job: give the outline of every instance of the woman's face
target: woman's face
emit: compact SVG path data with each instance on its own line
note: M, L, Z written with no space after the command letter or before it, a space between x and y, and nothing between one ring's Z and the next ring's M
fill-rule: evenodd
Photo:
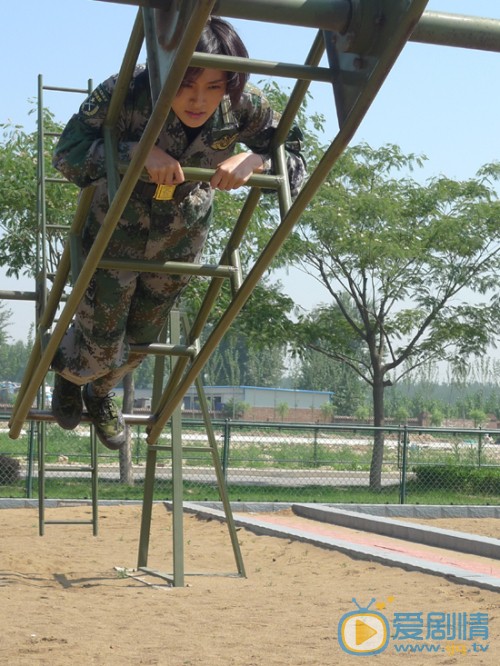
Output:
M180 87L172 105L172 109L180 120L187 126L194 128L202 126L213 114L219 105L226 91L227 79L226 73L216 69L203 69L196 79L185 79Z

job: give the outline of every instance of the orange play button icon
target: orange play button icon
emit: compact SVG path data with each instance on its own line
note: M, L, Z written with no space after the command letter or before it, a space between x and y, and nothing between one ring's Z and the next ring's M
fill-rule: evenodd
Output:
M363 643L368 640L376 634L377 634L377 630L371 626L359 619L356 619L355 628L355 637L356 645L359 645Z

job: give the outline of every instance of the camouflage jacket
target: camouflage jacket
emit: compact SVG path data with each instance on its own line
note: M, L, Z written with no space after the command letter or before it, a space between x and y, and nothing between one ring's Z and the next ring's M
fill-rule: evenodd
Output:
M193 141L189 143L183 127L175 114L171 111L157 140L157 145L185 166L213 169L232 154L237 143L243 144L250 150L263 156L267 173L272 173L272 165L269 154L270 143L280 117L271 107L260 91L252 86L247 86L237 106L231 106L229 97L225 96L221 104ZM102 130L112 93L116 85L117 77L113 76L97 87L81 106L78 113L70 119L57 145L53 160L54 165L67 179L81 187L102 183L106 176L103 135ZM138 67L133 75L119 119L116 134L117 139L118 159L121 164L129 164L131 157L130 152L131 144L139 141L152 111L148 68ZM305 163L301 153L302 134L296 126L291 132L286 143L288 173L293 196L297 193L305 177Z

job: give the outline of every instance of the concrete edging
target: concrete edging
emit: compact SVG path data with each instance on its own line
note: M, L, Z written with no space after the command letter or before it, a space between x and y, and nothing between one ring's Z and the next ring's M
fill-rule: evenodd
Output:
M394 538L494 559L500 560L500 540L466 533L438 528L368 515L327 506L323 507L309 504L293 504L292 509L296 515L349 528L362 530Z
M385 549L358 544L354 544L347 541L320 535L314 535L303 530L289 527L282 527L265 522L253 516L235 515L234 520L235 524L245 528L257 534L289 539L293 539L316 546L341 552L353 558L377 562L389 566L396 566L407 570L442 576L454 582L474 586L493 591L500 592L500 579L484 574L475 574L459 567L435 562L428 562L410 555L396 554ZM185 502L184 510L206 519L226 520L224 511L219 509L193 502Z

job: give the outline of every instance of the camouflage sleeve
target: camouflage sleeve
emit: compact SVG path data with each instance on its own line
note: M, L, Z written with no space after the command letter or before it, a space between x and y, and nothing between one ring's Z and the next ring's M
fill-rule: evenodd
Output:
M116 77L111 77L95 89L81 105L79 110L68 122L57 144L53 157L53 165L70 181L81 187L86 187L106 176L106 169L103 132L103 127L112 93L116 83ZM118 159L121 163L130 161L130 141L118 141ZM126 116L126 111L121 114L118 135L123 135L123 127Z
M269 152L272 139L280 118L280 114L273 110L267 100L258 89L252 86L248 86L242 97L238 107L237 114L241 120L239 141L247 146L253 152L261 155L264 161L264 168L266 173L274 173L271 154ZM285 148L287 155L287 167L292 197L296 196L302 185L306 175L306 163L302 153L303 134L299 127L293 126L285 142Z

